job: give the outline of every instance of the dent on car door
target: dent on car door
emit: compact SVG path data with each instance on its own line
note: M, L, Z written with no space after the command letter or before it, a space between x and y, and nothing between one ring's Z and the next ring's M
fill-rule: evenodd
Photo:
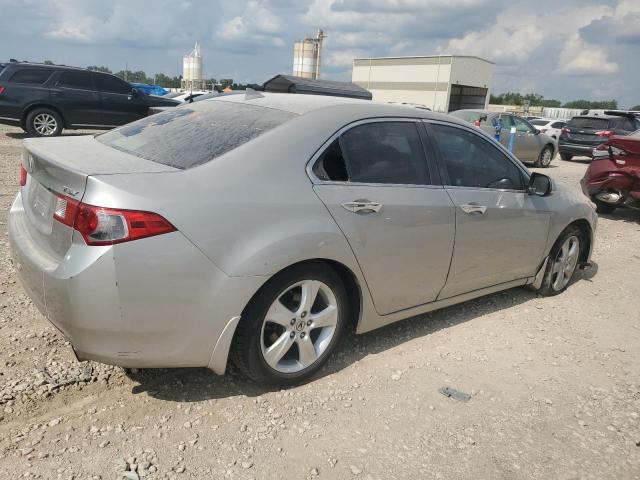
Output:
M383 315L433 301L445 284L452 253L455 230L454 206L442 186L433 185L434 172L426 161L420 122L395 120L391 121L370 121L351 127L334 139L315 161L312 171L315 191L345 235L361 267L377 311Z
M432 124L428 128L437 145L442 174L446 189L456 207L456 236L453 256L447 282L439 298L446 298L483 288L535 275L541 262L548 235L550 216L543 203L534 201L524 190L525 174L516 164L488 140L467 129L452 125Z

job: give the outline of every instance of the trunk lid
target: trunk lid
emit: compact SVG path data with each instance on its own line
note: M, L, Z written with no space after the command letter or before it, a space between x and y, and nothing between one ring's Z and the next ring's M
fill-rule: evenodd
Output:
M42 252L59 260L63 258L72 242L73 229L55 220L53 216L58 196L64 195L80 202L85 192L87 178L91 175L96 175L177 171L177 169L142 159L108 147L96 141L93 136L78 136L47 139L28 139L24 141L22 164L27 171L27 183L21 190L22 200L30 235Z

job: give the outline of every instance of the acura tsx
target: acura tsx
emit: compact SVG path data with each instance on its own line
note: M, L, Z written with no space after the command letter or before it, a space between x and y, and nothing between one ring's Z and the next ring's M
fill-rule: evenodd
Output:
M527 285L543 295L555 295L567 289L578 266L589 264L598 216L587 199L526 168L502 146L480 130L456 118L418 108L336 97L251 92L191 103L132 123L100 135L25 140L21 169L21 187L9 213L9 238L15 265L24 288L45 317L69 340L78 358L131 367L207 367L223 375L229 359L256 382L289 385L308 379L326 362L349 324L360 334L395 321L505 289Z

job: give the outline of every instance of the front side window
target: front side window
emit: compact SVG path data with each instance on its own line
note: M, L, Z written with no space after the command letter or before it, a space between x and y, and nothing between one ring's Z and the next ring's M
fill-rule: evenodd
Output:
M316 176L322 180L333 181L343 181L361 183L394 184L427 185L431 183L427 162L417 126L414 122L390 122L365 123L352 128L344 133L329 146L314 165L313 170Z
M49 78L53 72L53 69L43 68L27 68L18 70L10 77L9 81L13 83L24 84L44 84Z
M518 167L495 146L489 139L485 140L478 135L457 127L434 124L432 126L437 144L449 178L447 184L462 187L522 190L523 186L522 176Z
M88 72L72 71L63 72L58 81L57 85L60 87L72 88L77 89L91 90L92 88L91 76Z
M95 74L94 78L96 89L101 92L107 93L124 94L131 94L133 88L128 84L115 77L108 75Z
M534 128L530 126L528 122L518 117L513 117L513 120L515 124L516 128L517 131L521 133L533 133L534 129Z

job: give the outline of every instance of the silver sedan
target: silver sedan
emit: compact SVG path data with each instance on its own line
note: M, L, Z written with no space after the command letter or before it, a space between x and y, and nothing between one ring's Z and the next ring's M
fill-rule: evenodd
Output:
M288 385L307 379L325 363L350 324L360 334L399 320L501 290L527 285L548 296L565 291L578 267L590 262L597 217L591 205L580 195L559 187L544 175L529 172L515 157L477 128L454 118L415 108L333 97L249 92L245 95L220 97L179 107L95 136L24 140L20 190L9 213L9 237L16 268L24 288L45 317L69 340L78 357L129 367L208 367L222 375L230 357L241 370L258 382Z

